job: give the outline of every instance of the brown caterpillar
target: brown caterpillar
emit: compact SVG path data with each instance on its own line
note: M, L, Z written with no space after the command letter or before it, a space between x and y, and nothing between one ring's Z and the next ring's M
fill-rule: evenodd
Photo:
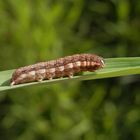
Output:
M53 78L57 78L67 76L71 78L73 77L73 74L83 71L94 71L98 69L103 68L105 64L103 58L97 55L93 54L74 54L76 55L69 56L63 57L65 58L60 58L58 59L45 62L41 62L36 64L23 67L16 69L12 76L11 83L11 85L15 85L23 83L31 82L36 81L41 81L45 79L49 79L50 80Z

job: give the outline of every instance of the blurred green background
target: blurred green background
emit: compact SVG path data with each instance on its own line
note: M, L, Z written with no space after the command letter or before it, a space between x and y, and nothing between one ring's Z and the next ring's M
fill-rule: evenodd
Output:
M40 61L44 61L60 57L77 53L96 53L106 58L113 57L140 56L140 0L67 0L0 0L0 71L17 68L21 66L32 64ZM88 81L76 82L78 81L45 86L36 86L14 90L4 92L0 94L0 140L129 140L139 140L140 134L140 78L138 76L131 76Z

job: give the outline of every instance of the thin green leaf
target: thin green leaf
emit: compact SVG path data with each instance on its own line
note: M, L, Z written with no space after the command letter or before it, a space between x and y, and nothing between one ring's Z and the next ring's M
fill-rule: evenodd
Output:
M128 57L124 58L109 58L105 59L105 62L106 66L102 69L95 72L84 72L83 75L77 76L72 77L74 78L61 78L49 80L45 80L41 82L34 82L22 84L18 85L10 86L10 81L12 74L14 70L9 70L0 72L0 91L8 90L16 88L24 87L33 85L37 85L46 84L46 85L63 82L77 80L88 80L97 79L113 77L129 75L136 74L140 74L140 57Z

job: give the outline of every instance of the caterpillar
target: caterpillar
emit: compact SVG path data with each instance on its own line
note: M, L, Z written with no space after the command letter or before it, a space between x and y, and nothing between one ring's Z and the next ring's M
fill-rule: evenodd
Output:
M39 62L39 63L23 67L21 67L15 70L15 71L12 75L11 82L11 86L14 85L31 82L37 81L41 81L46 79L50 80L54 78L58 78L67 76L70 78L72 78L74 74L79 72L86 71L90 71L92 72L105 66L105 62L104 62L103 58L95 54L76 54L74 55L68 56L61 58L55 59L57 60L52 60L45 62Z

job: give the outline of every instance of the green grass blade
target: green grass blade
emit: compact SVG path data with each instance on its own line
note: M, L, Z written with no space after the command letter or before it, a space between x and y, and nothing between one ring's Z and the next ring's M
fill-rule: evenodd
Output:
M78 76L74 76L74 77L70 79L71 78L61 78L50 80L45 80L41 82L35 82L23 84L12 86L10 86L10 79L12 74L14 70L9 70L0 72L0 91L8 90L12 89L17 88L34 85L38 85L45 84L47 85L57 83L76 80L88 80L97 79L113 77L129 75L136 74L140 74L140 57L127 57L125 58L109 58L105 59L106 67L102 69L95 72L84 72L82 75Z

